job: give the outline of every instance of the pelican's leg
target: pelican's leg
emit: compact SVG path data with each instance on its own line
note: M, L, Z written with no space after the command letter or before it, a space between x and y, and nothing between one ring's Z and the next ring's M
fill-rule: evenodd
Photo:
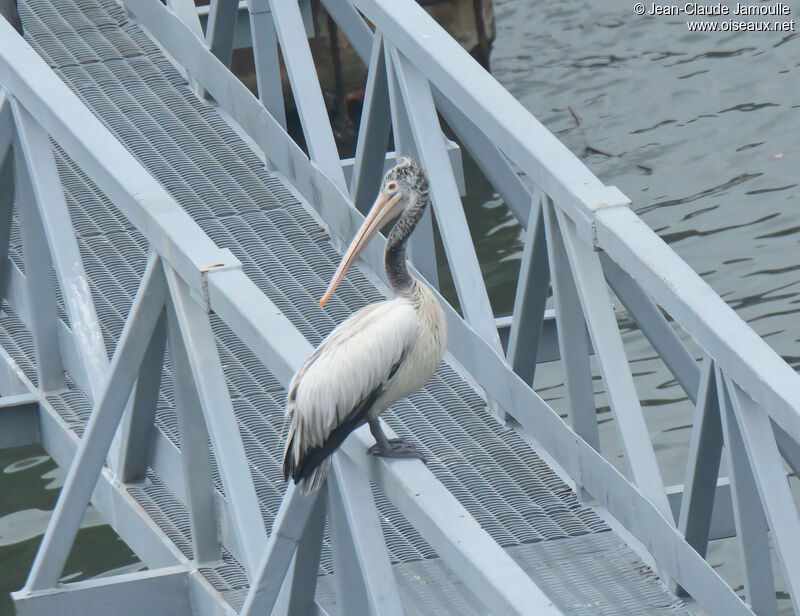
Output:
M411 443L399 438L395 439L388 439L384 433L381 427L378 419L368 421L370 429L377 443L366 451L370 454L382 457L397 458L416 458L426 463L426 460L419 450Z

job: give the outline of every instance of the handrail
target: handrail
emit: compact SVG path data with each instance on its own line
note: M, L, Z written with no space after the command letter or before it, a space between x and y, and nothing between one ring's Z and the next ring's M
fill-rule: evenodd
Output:
M217 247L169 194L108 131L71 90L59 80L55 84L53 71L5 20L0 20L0 82L41 125L52 138L63 147L81 168L90 172L90 177L106 195L150 241L154 249L170 263L187 283L196 299L205 304L204 276L210 270L227 268L240 269L241 265L229 250ZM24 65L25 72L18 70Z
M630 200L616 187L604 185L585 165L479 64L416 3L407 2L399 3L388 0L348 0L368 19L417 67L445 97L457 104L460 111L497 144L507 157L515 162L532 181L566 209L578 225L590 224L592 211L600 207L629 204Z
M727 606L729 612L738 612L744 607L689 544L682 540L672 521L620 475L600 454L582 441L535 392L510 370L503 357L469 326L448 303L443 303L450 331L449 349L460 363L477 378L492 399L516 414L522 423L581 486L585 486L647 546L672 575L676 575L691 594L708 605L713 601ZM285 174L324 218L334 236L344 245L359 227L362 218L350 201L299 149L265 108L211 54L197 38L156 0L125 0L126 7L192 76L231 115L265 152L272 167ZM296 334L285 327L287 320L275 309L261 309L264 298L257 290L233 293L234 282L230 274L222 272L209 277L209 292L214 309L229 323L235 323L235 332L249 343L256 354L277 373L292 374L292 364L283 356L288 334L291 339ZM362 259L381 277L383 239L378 238L362 253ZM354 27L353 31L366 35L364 28Z
M590 249L605 251L713 357L719 367L795 440L800 443L800 391L798 377L702 280L627 207L629 200L617 189L603 184L413 2L398 3L387 0L348 0L372 22L384 38L392 61L419 72L429 81L434 99L455 102L464 119L495 146L498 155L518 166L545 195L543 207L549 208L549 233L562 234L571 257L566 265L585 278L602 283L603 271ZM242 272L238 262L224 261L229 267L210 270L206 243L177 243L174 237L186 237L187 227L200 239L191 218L178 235L170 233L184 217L174 209L177 204L146 181L144 194L104 166L109 157L92 156L101 140L72 135L64 116L61 95L39 70L40 85L18 75L8 88L78 163L93 170L92 178L151 240L153 246L189 285L196 299L217 312L285 384L309 350L301 336ZM732 594L719 591L716 576L680 534L659 501L659 495L630 485L585 441L578 437L530 387L510 371L502 356L446 305L447 321L456 325L449 349L501 405L514 414L579 484L589 490L651 550L658 562L696 598L726 603L730 613L744 608ZM277 122L210 52L193 32L157 0L125 0L124 4L262 148L275 168L284 173L324 218L340 242L347 241L362 220L336 182L305 156ZM392 468L378 482L388 489L414 480ZM365 260L380 274L380 240L364 253ZM83 134L91 134L89 118L75 110L71 98L66 107L77 116ZM0 22L0 83L11 69L3 60L5 38ZM609 306L604 305L601 320L594 323L595 334L607 321ZM130 164L132 158L114 150L116 164ZM611 346L612 360L624 360L624 353ZM355 28L363 42L369 34L362 28ZM592 301L604 301L597 292Z
M598 249L604 250L625 270L634 277L696 342L714 357L718 363L795 441L800 442L800 376L763 340L664 242L628 207L629 199L615 187L606 186L572 153L415 3L398 3L391 0L348 0L424 74L444 97L453 102L511 160L573 220L580 236Z
M303 336L245 274L230 251L217 248L199 226L56 75L25 41L0 19L0 85L18 101L149 241L155 255L145 275L151 282L145 282L136 300L147 306L146 317L150 318L160 299L150 288L158 277L154 270L159 258L178 275L195 301L206 311L212 310L260 357L269 352L268 366L285 386L313 348ZM396 494L395 505L426 523L421 532L455 571L464 567L477 592L498 613L524 613L532 598L542 613L555 615L561 613L507 552L503 551L421 462L399 465L382 463L378 482L388 494ZM47 560L48 550L57 550L65 560L64 538L55 536L69 527L81 503L82 493L91 494L91 469L81 468L92 445L84 440L69 475L70 485L78 486L78 496L67 490L58 504L32 571L33 591L57 577L60 559ZM460 519L458 526L448 530L429 521L440 506ZM128 355L144 352L145 339L135 341L135 352L123 347L122 358L113 361L130 369ZM132 329L144 310L133 309L120 344L135 338ZM365 450L341 450L356 464L364 468ZM426 485L426 493L406 502L403 497L414 484ZM102 417L102 434L107 434L110 419L107 414ZM105 397L91 417L107 409ZM259 546L255 543L245 550L247 556ZM483 551L484 559L475 558L475 551Z
M597 245L633 277L673 318L676 322L702 346L742 389L768 413L796 442L800 443L800 377L716 292L634 213L622 208L614 208L596 213Z

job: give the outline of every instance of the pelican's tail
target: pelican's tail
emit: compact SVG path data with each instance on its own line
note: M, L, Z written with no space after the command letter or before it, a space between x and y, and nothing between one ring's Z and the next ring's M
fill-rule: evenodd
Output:
M301 486L302 493L306 495L320 488L323 484L329 472L331 463L330 452L325 452L318 449L303 452L296 445L297 433L293 422L288 433L283 462L283 471L285 480L291 478L295 483Z
M329 456L324 459L307 477L305 477L300 481L302 493L306 495L319 489L324 483L330 470L331 462L331 457Z

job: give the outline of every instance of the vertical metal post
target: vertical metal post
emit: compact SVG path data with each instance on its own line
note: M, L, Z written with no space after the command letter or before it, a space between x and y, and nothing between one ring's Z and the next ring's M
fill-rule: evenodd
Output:
M190 517L193 555L196 562L202 563L215 561L221 559L221 548L218 537L213 475L207 429L180 329L175 312L170 305L167 310L167 314L170 360L174 388L187 508ZM248 540L240 535L239 540L243 543Z
M206 42L211 52L226 66L230 66L234 44L234 37L238 13L238 0L211 0L205 36Z
M25 265L27 299L31 314L31 326L37 365L38 385L41 391L57 390L64 387L64 372L58 334L58 321L56 298L52 275L51 255L46 248L46 240L43 226L37 211L35 192L28 170L21 142L17 133L14 148L15 163L14 168L19 204L19 214Z
M800 521L768 417L766 412L759 406L726 375L725 379L730 398L732 412L738 425L744 448L769 527L795 611L800 611L800 553L797 549L797 543L800 538Z
M297 546L304 532L318 498L324 498L325 487L309 495L303 495L296 485L290 482L275 518L267 543L255 574L252 578L249 590L239 616L260 616L271 613L279 594Z
M342 455L335 455L328 489L331 533L338 599L342 614L371 616L392 615L402 616L403 612L392 568L369 482L350 459Z
M620 438L635 484L659 510L667 520L673 521L673 515L667 500L665 489L633 380L597 253L577 236L574 223L556 207L556 215L580 301L608 395Z
M358 134L353 172L350 188L350 194L356 206L365 215L380 186L391 125L387 76L382 37L379 33L374 36L360 124Z
M384 40L384 54L388 85L392 123L392 134L396 156L409 156L422 163L412 131L408 114L408 110L403 97L396 73L395 66L391 57L389 44ZM439 289L438 271L433 232L433 220L430 206L425 212L417 225L415 232L409 239L409 258L428 283L435 288Z
M273 19L269 9L267 0L248 0L248 9L258 92L258 98L270 113L284 129L287 127L284 104L280 67L278 56L278 44Z
M312 616L316 615L315 594L319 573L319 569L323 538L327 516L327 503L325 498L318 498L312 511L305 530L297 545L294 560L287 614L294 616Z
M164 267L175 317L191 371L191 379L197 394L197 400L187 400L199 405L207 427L232 515L236 534L244 556L244 564L251 578L255 573L261 553L267 540L260 508L234 411L209 318L203 307L192 298L186 285L169 266Z
M47 246L37 246L39 252L50 255L62 293L82 374L74 375L84 387L92 401L97 399L108 371L108 358L102 332L75 235L49 138L43 129L27 111L18 104L13 104L17 127L17 134L22 156L26 162L28 176L33 193L31 204L35 211L20 217L28 223L35 217L39 219L32 224L40 226ZM52 280L48 270L47 281Z
M580 301L562 237L559 231L558 223L552 202L547 196L542 202L542 213L547 242L547 247L552 278L559 348L567 394L568 420L575 432L596 450L600 450L599 434L597 425L596 408L590 361L590 345L585 320L580 308Z
M722 444L722 430L714 363L711 358L705 357L703 361L690 442L678 527L688 542L701 556L705 556L708 544L714 499L721 458Z
M306 36L302 16L297 2L282 0L269 0L270 7L288 76L292 86L292 92L297 107L310 157L315 164L332 180L343 193L347 194L347 188L338 151L330 124L316 70Z
M418 68L414 66L394 48L390 47L386 57L391 59L421 163L428 172L431 198L439 223L440 234L447 254L454 282L465 319L489 344L502 353L502 347L497 330L491 305L474 248L450 161L445 148L445 143L429 84Z
M550 270L548 260L544 218L541 193L537 193L537 197L531 204L530 223L525 234L525 241L518 279L506 356L514 371L525 381L532 384L534 380L545 309L550 282Z
M144 478L150 459L153 433L162 374L166 339L166 314L162 313L155 328L139 371L133 395L133 404L129 404L120 437L120 457L118 465L118 473L122 482L138 481Z
M735 416L729 392L719 368L715 366L716 381L731 484L731 488L740 559L743 576L746 601L759 616L771 616L777 614L777 608L769 544L767 523L759 497L755 479L748 463L741 432Z

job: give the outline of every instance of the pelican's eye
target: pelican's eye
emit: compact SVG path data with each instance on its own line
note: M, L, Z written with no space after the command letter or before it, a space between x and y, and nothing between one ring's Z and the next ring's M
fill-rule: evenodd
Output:
M396 191L398 187L397 182L392 181L388 185L387 183L386 189L389 191Z

